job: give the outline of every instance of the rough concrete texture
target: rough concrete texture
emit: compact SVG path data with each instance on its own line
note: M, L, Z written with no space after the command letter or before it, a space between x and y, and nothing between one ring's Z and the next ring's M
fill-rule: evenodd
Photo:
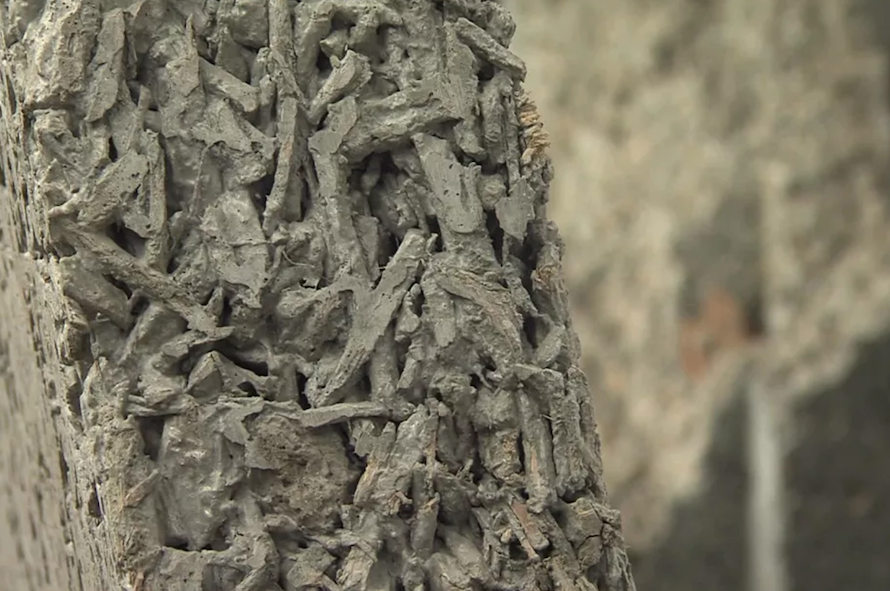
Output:
M594 412L561 275L562 242L546 214L551 167L536 108L521 88L527 67L508 47L516 26L501 5L487 0L314 0L225 0L217 3L20 0L5 3L0 51L3 176L3 236L12 266L7 318L14 324L30 305L39 372L21 342L27 332L6 335L23 368L5 365L10 384L4 405L27 399L30 414L16 428L29 438L26 461L46 464L57 488L47 487L46 540L25 538L15 590L46 589L37 576L56 576L54 588L211 591L539 589L633 591L618 513L607 505ZM33 512L33 473L18 474L3 455L13 494L3 496L4 511Z
M786 519L789 584L793 589L886 589L890 585L885 562L890 527L876 501L887 487L883 460L869 454L888 441L875 427L887 401L879 386L868 386L869 341L887 332L890 307L890 226L887 195L888 124L887 3L860 1L784 0L556 1L510 0L519 25L515 46L528 59L528 83L551 135L556 166L551 211L567 239L566 275L599 417L611 497L623 511L638 584L645 589L745 588L751 551L763 532L749 526L745 507L758 490L759 459L746 453L759 424L741 399L753 379L762 385L765 414L778 423L771 436L783 458L786 504L774 503L772 521ZM856 519L840 517L849 506L857 507ZM844 449L873 459L842 456ZM841 540L852 541L845 554Z
M32 286L26 283L29 276L20 256L5 249L0 252L0 394L0 434L4 443L0 448L0 467L2 494L0 521L3 537L0 547L0 570L3 580L2 588L49 589L69 589L72 575L76 574L69 542L71 538L66 524L69 516L66 510L67 501L63 483L66 462L50 414L53 404L58 405L59 392L45 389L33 327L34 319L26 313L33 298ZM52 400L51 404L33 404L35 400L42 400L48 393ZM16 582L20 587L7 587L8 582Z

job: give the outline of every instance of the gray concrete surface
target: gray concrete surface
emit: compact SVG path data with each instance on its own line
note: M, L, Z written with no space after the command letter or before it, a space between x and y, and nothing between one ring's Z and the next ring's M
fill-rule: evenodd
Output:
M7 365L11 407L25 396L32 405L15 435L41 437L21 460L53 480L51 530L22 544L15 591L42 590L41 567L60 569L51 585L62 589L156 591L296 591L303 589L442 591L476 588L635 591L618 515L606 500L594 409L579 358L562 272L562 242L546 211L551 168L534 105L520 87L527 66L508 49L515 27L496 1L371 1L93 2L83 1L0 5L0 155L3 161L2 245L26 265L29 302L10 296L8 320L32 315L31 347L12 335L5 346L27 362L39 359L38 372ZM15 486L0 502L21 538L15 503L28 503L22 514L42 511L34 476L2 464ZM76 568L68 574L44 546L61 536Z

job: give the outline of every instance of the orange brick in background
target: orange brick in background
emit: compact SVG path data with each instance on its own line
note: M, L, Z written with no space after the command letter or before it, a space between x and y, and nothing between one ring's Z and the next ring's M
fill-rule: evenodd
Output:
M712 365L722 353L746 346L754 340L755 335L744 306L725 289L717 285L707 288L695 316L681 319L679 336L679 355L684 372L691 381L698 382L704 379Z

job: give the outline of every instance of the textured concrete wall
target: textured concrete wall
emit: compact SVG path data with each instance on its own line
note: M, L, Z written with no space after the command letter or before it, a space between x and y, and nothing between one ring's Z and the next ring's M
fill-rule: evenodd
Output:
M129 588L133 591L291 591L319 587L348 591L498 588L634 591L617 512L607 505L592 396L582 371L561 268L562 242L546 214L551 168L536 109L520 85L527 67L509 48L515 23L495 0L462 1L240 0L233 2L22 2L0 4L0 152L4 249L21 269L1 270L10 285L1 318L21 334L0 336L11 356L2 402L16 426L4 430L3 478L13 482L0 498L20 549L14 591Z
M4 475L0 482L0 529L4 532L0 547L0 588L13 590L26 589L77 589L72 584L69 556L67 520L68 514L66 496L61 484L66 467L51 416L51 407L46 399L43 377L38 364L29 299L33 295L24 258L10 251L8 242L4 241L0 243L0 346L0 472Z
M568 239L567 269L578 327L600 417L607 476L613 500L622 508L641 589L745 588L752 552L764 530L752 537L746 506L771 463L748 453L761 448L763 429L743 398L752 380L762 385L767 418L778 422L773 432L785 494L771 507L787 519L787 565L792 589L890 588L883 557L890 545L890 523L881 519L880 499L885 483L874 451L889 443L876 429L886 403L875 368L881 336L887 332L890 307L890 225L886 165L890 149L885 3L860 1L782 0L557 1L509 0L518 21L517 51L529 57L529 84L553 139L556 173L551 211Z

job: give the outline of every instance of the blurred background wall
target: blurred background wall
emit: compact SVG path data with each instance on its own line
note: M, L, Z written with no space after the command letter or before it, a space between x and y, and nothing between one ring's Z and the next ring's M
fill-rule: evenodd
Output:
M890 120L890 1L874 0L505 0L519 25L513 47L529 65L527 85L551 134L556 172L550 209L567 242L566 270L599 418L610 494L623 513L639 589L646 591L701 589L783 591L890 590ZM787 572L785 584L768 570L775 566Z

